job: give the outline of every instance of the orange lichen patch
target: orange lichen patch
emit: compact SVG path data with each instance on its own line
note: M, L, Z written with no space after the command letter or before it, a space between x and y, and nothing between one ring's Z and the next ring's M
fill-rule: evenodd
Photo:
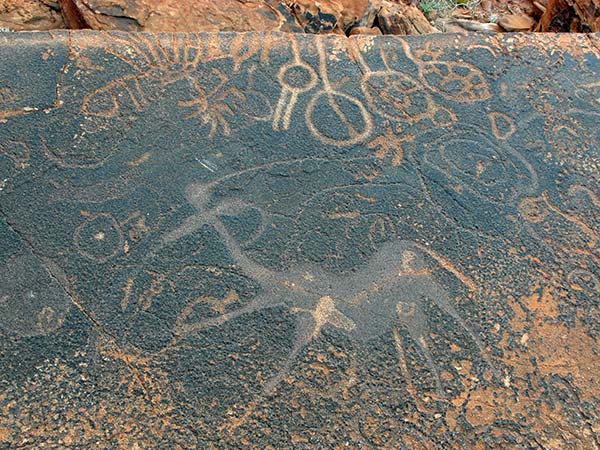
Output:
M472 392L468 401L466 411L466 417L470 424L474 426L483 426L492 425L497 418L506 417L507 413L516 416L526 416L531 406L530 402L524 401L515 396L509 395L507 391L504 395L498 395L497 389L493 388L480 388Z
M565 418L569 412L561 402L550 403L542 401L545 381L552 377L568 379L581 398L591 401L597 397L600 389L600 360L597 356L599 347L595 339L589 336L578 318L572 327L558 321L559 311L559 298L551 287L546 287L541 291L522 298L521 302L511 301L515 315L511 323L521 347L509 347L507 335L500 343L504 353L504 360L513 371L505 377L505 389L492 386L481 386L480 380L471 371L471 366L468 360L455 364L465 388L462 393L451 401L455 408L447 410L446 419L450 428L457 427L458 417L463 411L471 426L493 426L496 419L504 417L524 418L530 431L543 437L544 444L551 448L561 448L566 438L578 441L585 448L592 448L593 436L590 430L576 430L571 422ZM554 427L558 436L552 436L543 431L549 426ZM599 418L587 419L598 421Z
M187 430L180 426L170 398L163 393L168 382L165 374L158 368L139 368L138 374L146 378L145 389L130 389L123 380L131 378L131 367L143 360L132 355L127 356L128 364L123 364L124 353L115 359L100 346L101 361L114 365L103 379L101 387L91 383L76 370L58 361L46 362L22 389L0 396L0 442L5 441L14 445L16 435L19 443L33 445L41 440L47 446L63 447L77 444L86 447L95 447L99 441L110 442L111 448L125 449L140 448L156 448L161 439L168 438L174 443L171 448L187 448L183 442L191 442ZM69 398L70 409L64 412L63 398Z
M600 361L597 355L598 349L598 343L586 333L582 327L567 328L564 324L557 325L546 323L535 328L529 345L540 361L537 368L542 375L553 374L572 378L574 386L579 389L583 397L591 400L598 395L600 383Z
M538 320L542 318L556 318L559 312L557 303L551 294L550 289L544 289L541 295L539 293L535 293L528 297L524 297L523 302L529 310L538 314ZM517 315L520 319L523 315ZM516 325L521 325L517 323Z
M568 39L566 35L559 33L558 32L556 41L559 46L559 48L563 49L570 54L576 57L585 57L587 53L594 53L597 51L593 45L592 46L590 42L585 35L581 36L579 42L574 39Z
M294 445L295 445L308 442L308 438L300 434L296 433L291 433L291 440Z
M0 425L0 442L6 441L10 435L10 429L6 427L1 427Z

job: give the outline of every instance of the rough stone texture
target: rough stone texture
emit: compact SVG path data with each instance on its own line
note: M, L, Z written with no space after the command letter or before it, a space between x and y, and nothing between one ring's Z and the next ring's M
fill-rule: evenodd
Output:
M89 27L98 30L175 31L291 31L318 34L348 34L353 27L373 28L376 19L384 34L423 34L436 32L419 9L412 4L406 5L401 2L382 0L253 0L246 1L226 0L216 2L212 0L174 0L158 2L150 0L73 0Z
M523 31L529 31L534 27L535 23L534 19L528 16L522 15L507 15L502 17L498 21L498 25L500 25L504 30L512 32Z
M355 28L360 28L352 34L386 34L424 34L438 31L431 25L417 7L387 0L222 0L168 0L164 1L144 0L0 0L0 25L13 30L46 30L59 28L132 31L169 32L267 31L302 32L317 34L349 34Z
M276 0L251 0L247 1L233 0L166 0L158 2L154 0L73 0L85 20L92 29L102 30L149 31L239 31L302 31L296 23L288 7L283 2Z
M371 27L373 23L375 14L380 7L381 0L327 0L323 1L304 0L282 2L289 6L296 20L305 31L313 33L334 32L344 35L345 31L358 24L365 26Z
M549 0L546 6L546 10L542 16L538 27L538 31L551 32L600 32L600 0Z
M0 123L0 447L5 448L185 448L598 449L600 380L600 264L599 55L597 35L430 36L413 38L316 36L276 34L137 34L80 32L0 35Z
M422 12L413 4L394 3L388 2L382 2L382 6L377 15L379 26L384 34L409 35L414 35L434 33L439 30L432 26Z
M47 30L51 29L64 28L65 24L60 12L58 2L50 0L45 1L35 0L0 0L0 28L6 28L19 31L24 30Z
M60 10L67 28L72 29L89 29L90 27L74 0L59 0Z

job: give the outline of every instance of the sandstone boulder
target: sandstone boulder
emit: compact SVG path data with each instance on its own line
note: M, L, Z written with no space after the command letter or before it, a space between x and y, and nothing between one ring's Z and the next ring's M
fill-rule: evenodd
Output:
M268 0L251 0L242 2L237 0L168 0L161 1L147 0L73 0L85 20L91 28L99 30L156 31L248 31L300 31L297 26L287 7L280 2Z
M395 3L384 1L377 15L379 26L384 34L411 35L425 34L439 32L436 28L432 26L419 8L412 4Z
M16 31L29 30L44 30L60 28L64 28L65 24L61 15L58 2L49 0L45 1L33 0L0 0L0 28L5 28Z

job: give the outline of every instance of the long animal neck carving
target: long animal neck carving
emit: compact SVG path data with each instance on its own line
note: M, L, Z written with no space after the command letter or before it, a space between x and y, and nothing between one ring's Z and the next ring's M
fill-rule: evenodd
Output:
M433 376L433 381L438 393L443 396L443 383L430 348L429 337L431 330L425 309L429 303L435 305L461 327L480 351L482 357L499 380L500 375L491 362L481 341L453 305L447 292L433 274L437 270L442 269L452 274L472 293L477 288L474 282L450 261L424 245L406 240L391 241L381 246L364 266L346 274L327 273L317 264L307 264L280 271L270 270L246 255L242 244L224 223L224 216L236 217L253 208L261 214L260 222L254 234L244 245L249 244L264 236L270 223L268 215L260 207L234 198L216 199L212 191L213 185L193 185L188 188L187 198L197 211L180 226L163 237L160 246L174 242L206 225L212 227L219 236L220 242L227 250L233 266L245 275L253 278L260 286L258 294L217 316L205 318L195 322L179 321L178 331L185 335L224 324L236 318L272 308L283 308L296 317L295 334L293 345L278 372L266 382L263 388L265 393L272 393L286 376L306 346L321 335L322 328L329 326L337 329L358 342L367 343L376 337L391 331L400 357L403 358L402 341L398 330L405 329L413 342L418 346Z
M237 200L228 200L221 203L213 209L209 216L211 224L221 237L223 243L229 252L232 259L242 270L246 274L251 276L261 283L273 280L273 273L266 268L256 263L245 254L237 240L231 234L223 223L220 218L223 215L233 215L238 214L253 206ZM265 217L263 211L259 210L261 213L261 223L253 239L258 238L263 233L265 225Z

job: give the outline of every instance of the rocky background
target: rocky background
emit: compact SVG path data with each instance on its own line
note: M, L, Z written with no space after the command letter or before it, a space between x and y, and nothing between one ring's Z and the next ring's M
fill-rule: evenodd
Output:
M15 31L29 30L74 29L145 31L281 31L315 33L360 34L423 34L439 32L463 32L478 31L493 32L516 31L569 32L600 32L600 0L297 0L95 0L0 0L0 28Z

